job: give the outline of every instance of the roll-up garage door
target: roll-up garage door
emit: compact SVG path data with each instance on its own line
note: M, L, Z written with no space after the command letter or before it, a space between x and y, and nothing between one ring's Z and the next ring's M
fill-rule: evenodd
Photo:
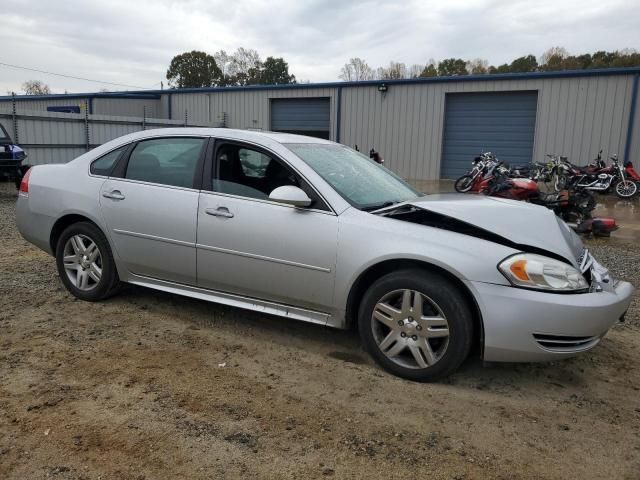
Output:
M512 165L529 164L532 160L537 104L537 91L518 91L514 92L471 93L450 93L446 95L445 125L441 169L441 177L453 179L457 178L469 170L472 159L482 151L490 151L500 159Z
M330 105L329 98L323 97L319 98L303 98L271 99L271 130L276 131L306 135L320 138L329 139L330 129Z

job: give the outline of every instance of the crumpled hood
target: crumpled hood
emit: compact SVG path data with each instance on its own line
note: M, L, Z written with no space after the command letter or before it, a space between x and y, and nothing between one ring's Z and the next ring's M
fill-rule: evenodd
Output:
M428 195L413 201L409 201L404 203L432 212L459 220L497 235L517 244L525 246L529 246L548 251L565 258L575 264L580 246L571 241L572 233L558 220L552 211L542 206L534 205L524 202L484 196L452 193ZM382 213L388 209L383 209L376 213ZM388 210L395 208L391 206Z

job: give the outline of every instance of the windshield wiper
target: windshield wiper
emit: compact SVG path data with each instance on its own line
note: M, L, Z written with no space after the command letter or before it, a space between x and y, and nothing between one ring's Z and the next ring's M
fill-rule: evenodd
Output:
M394 201L385 201L387 202L383 202L362 207L361 210L367 212L369 212L389 207L398 203L400 202Z

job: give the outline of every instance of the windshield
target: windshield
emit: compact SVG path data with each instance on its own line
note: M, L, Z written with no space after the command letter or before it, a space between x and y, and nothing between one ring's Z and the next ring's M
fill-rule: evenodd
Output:
M6 131L2 125L0 125L0 143L10 143L12 142L11 139Z
M362 154L342 145L332 144L287 144L286 146L312 168L344 198L352 205L363 210L373 210L416 198L422 195L401 179L391 172Z

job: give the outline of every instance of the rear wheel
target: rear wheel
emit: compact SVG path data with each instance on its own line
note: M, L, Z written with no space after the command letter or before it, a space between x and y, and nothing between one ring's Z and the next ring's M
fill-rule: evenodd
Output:
M90 301L97 301L108 297L115 293L119 285L119 281L113 256L108 243L103 233L94 224L87 222L80 222L65 228L58 241L56 251L56 261L60 277L67 290L79 299Z
M465 175L455 180L454 187L456 191L461 193L465 193L471 190L473 186L474 178L470 175Z
M386 370L398 376L417 381L434 381L447 376L457 369L469 353L472 337L472 316L465 299L456 286L443 276L419 269L393 272L377 280L364 295L359 311L359 330L364 345L376 362Z
M636 194L638 190L638 186L636 182L631 180L625 179L617 183L614 188L617 196L621 198L627 199L632 197Z

